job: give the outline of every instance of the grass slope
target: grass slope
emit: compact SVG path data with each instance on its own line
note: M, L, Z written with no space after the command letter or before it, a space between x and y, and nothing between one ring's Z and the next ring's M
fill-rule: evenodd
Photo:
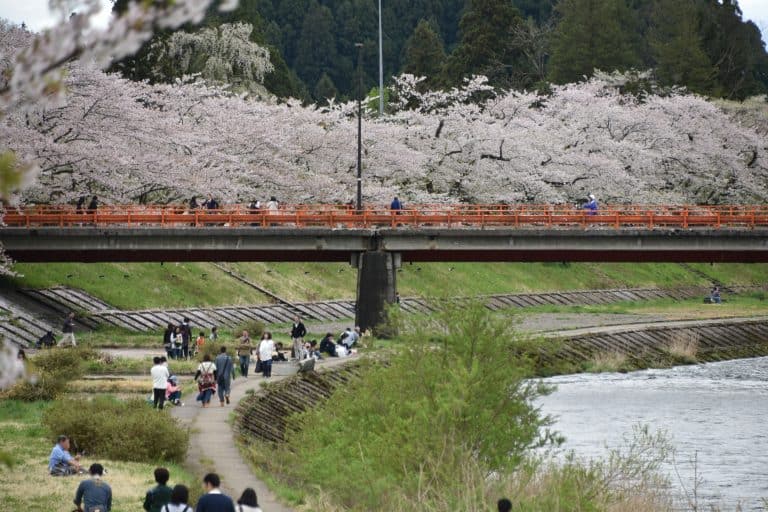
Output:
M521 292L532 292L631 287L674 287L694 285L707 286L711 282L679 265L670 263L643 264L627 263L447 263L407 264L398 271L398 291L404 296L448 297ZM119 308L127 309L269 303L269 297L230 276L209 263L151 263L133 264L103 263L99 264L19 264L14 268L24 276L5 280L7 285L36 288L65 285L82 289ZM231 268L268 290L290 301L311 301L355 298L357 272L348 265L339 263L236 263ZM768 264L694 264L690 265L710 277L731 285L758 285L768 283Z

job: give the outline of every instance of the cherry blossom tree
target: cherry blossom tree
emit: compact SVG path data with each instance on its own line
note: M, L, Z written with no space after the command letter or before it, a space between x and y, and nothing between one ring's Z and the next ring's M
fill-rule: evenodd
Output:
M212 83L228 84L241 89L252 90L256 84L262 84L265 75L273 70L269 50L251 41L252 25L244 23L236 23L207 28L191 33L180 31L175 32L165 41L159 41L153 44L152 51L157 55L156 74L159 79L167 81L171 78L178 78L199 73L202 78Z

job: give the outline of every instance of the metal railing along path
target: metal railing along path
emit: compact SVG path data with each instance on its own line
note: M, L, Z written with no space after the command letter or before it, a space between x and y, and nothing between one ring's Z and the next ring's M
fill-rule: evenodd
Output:
M310 227L323 227L335 229L354 228L408 228L431 227L454 228L525 228L529 227L566 228L584 228L591 227L649 229L660 227L681 229L733 227L740 228L768 227L768 206L756 205L729 205L707 206L685 205L609 205L593 212L566 205L472 205L466 204L444 205L416 205L404 210L392 211L387 207L370 206L359 212L347 205L301 204L282 205L277 211L253 210L239 204L226 206L216 210L200 209L190 210L178 205L117 205L101 206L95 211L84 210L78 211L70 205L38 205L6 210L2 222L9 227L81 227L85 226L108 227L253 227L258 228L281 227L299 228Z

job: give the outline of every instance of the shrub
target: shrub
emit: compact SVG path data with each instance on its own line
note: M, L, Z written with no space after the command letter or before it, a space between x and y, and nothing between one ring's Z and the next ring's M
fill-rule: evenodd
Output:
M64 433L72 438L78 450L87 452L99 457L135 462L174 461L179 462L183 460L187 452L189 441L189 430L181 425L166 412L161 412L150 408L143 399L134 399L123 402L110 397L98 397L90 401L66 399L57 402L44 412L42 420L53 436Z
M17 383L3 395L7 398L25 401L52 400L60 396L65 390L68 382L83 377L83 361L98 353L90 349L79 348L53 349L40 352L29 361L29 378Z
M239 337L242 333L243 329L244 330L248 331L249 335L252 340L259 340L266 329L265 323L253 320L239 325L233 332L234 337Z

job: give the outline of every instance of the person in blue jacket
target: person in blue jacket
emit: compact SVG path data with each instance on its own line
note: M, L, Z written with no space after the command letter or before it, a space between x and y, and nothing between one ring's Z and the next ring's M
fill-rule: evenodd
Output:
M598 204L594 195L590 193L588 197L589 201L585 204L584 203L583 209L588 210L588 215L596 215L598 208Z

